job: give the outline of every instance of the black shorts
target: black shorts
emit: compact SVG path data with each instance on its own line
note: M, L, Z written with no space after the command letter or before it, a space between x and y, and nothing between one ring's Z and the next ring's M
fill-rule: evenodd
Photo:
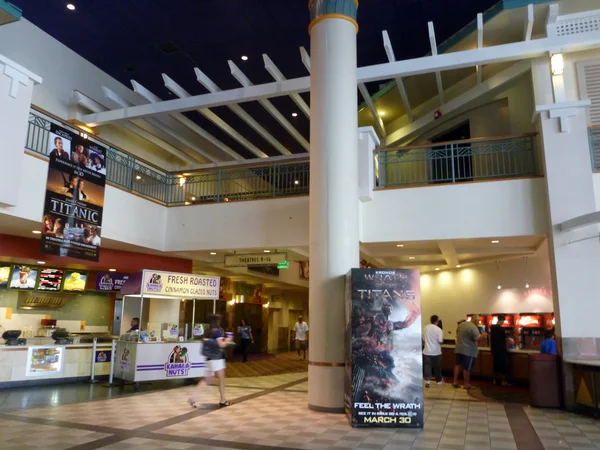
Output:
M457 366L461 366L464 370L469 371L471 371L477 359L476 357L468 356L463 354L457 353L455 355L456 364Z

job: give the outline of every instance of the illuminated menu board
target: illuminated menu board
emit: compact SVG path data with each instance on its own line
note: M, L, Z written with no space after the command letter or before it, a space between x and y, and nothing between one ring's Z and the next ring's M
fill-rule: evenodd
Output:
M87 279L87 273L78 271L66 271L65 279L63 287L63 291L68 292L84 292L85 290Z
M41 291L53 291L51 292L59 291L63 280L64 272L62 269L44 268L40 269L40 274L37 289Z
M11 272L11 267L9 266L0 266L0 289L7 288L8 286L9 281Z
M32 290L35 288L37 279L38 272L38 268L29 266L21 265L14 265L13 270L10 282L10 288L16 289L27 290Z

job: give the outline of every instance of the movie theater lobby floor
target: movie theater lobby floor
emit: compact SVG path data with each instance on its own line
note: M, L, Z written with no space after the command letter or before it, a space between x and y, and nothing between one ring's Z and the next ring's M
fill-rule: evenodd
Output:
M23 402L23 409L15 402L0 402L0 449L76 449L80 450L103 449L287 449L422 449L475 450L496 449L517 450L556 449L600 449L600 422L564 412L532 409L518 403L502 403L485 396L479 388L471 392L453 389L450 385L435 386L425 391L425 430L351 429L344 416L318 413L307 410L307 373L289 373L272 376L233 378L227 380L227 395L234 405L223 410L213 406L218 400L217 387L206 388L200 403L207 405L194 411L185 402L194 386L135 393L126 388L125 394L94 400L81 400L81 395L64 395L72 386L50 388L58 392L31 403ZM93 389L79 384L77 390ZM93 390L107 389L97 384Z

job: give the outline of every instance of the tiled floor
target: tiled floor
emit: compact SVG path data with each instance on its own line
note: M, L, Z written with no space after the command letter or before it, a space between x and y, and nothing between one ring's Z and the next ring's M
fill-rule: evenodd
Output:
M51 403L44 407L4 409L0 413L0 449L90 450L95 449L217 449L248 449L253 450L296 449L318 450L332 449L414 450L425 449L450 450L481 450L600 449L600 422L560 411L537 410L517 404L506 405L487 398L478 390L471 392L449 386L433 386L425 391L425 426L423 430L365 429L351 429L344 416L313 412L307 409L307 373L291 373L260 377L227 379L227 394L233 405L222 410L215 407L218 398L217 387L211 386L203 392L198 410L190 408L185 402L195 387L181 386L170 390L144 392L137 395L76 402Z

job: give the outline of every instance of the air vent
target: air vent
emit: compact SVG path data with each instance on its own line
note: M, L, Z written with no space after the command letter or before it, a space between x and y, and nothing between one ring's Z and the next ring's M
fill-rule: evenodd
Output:
M171 41L167 41L167 42L156 44L156 47L164 54L169 55L177 53L181 50L180 49L175 43Z

